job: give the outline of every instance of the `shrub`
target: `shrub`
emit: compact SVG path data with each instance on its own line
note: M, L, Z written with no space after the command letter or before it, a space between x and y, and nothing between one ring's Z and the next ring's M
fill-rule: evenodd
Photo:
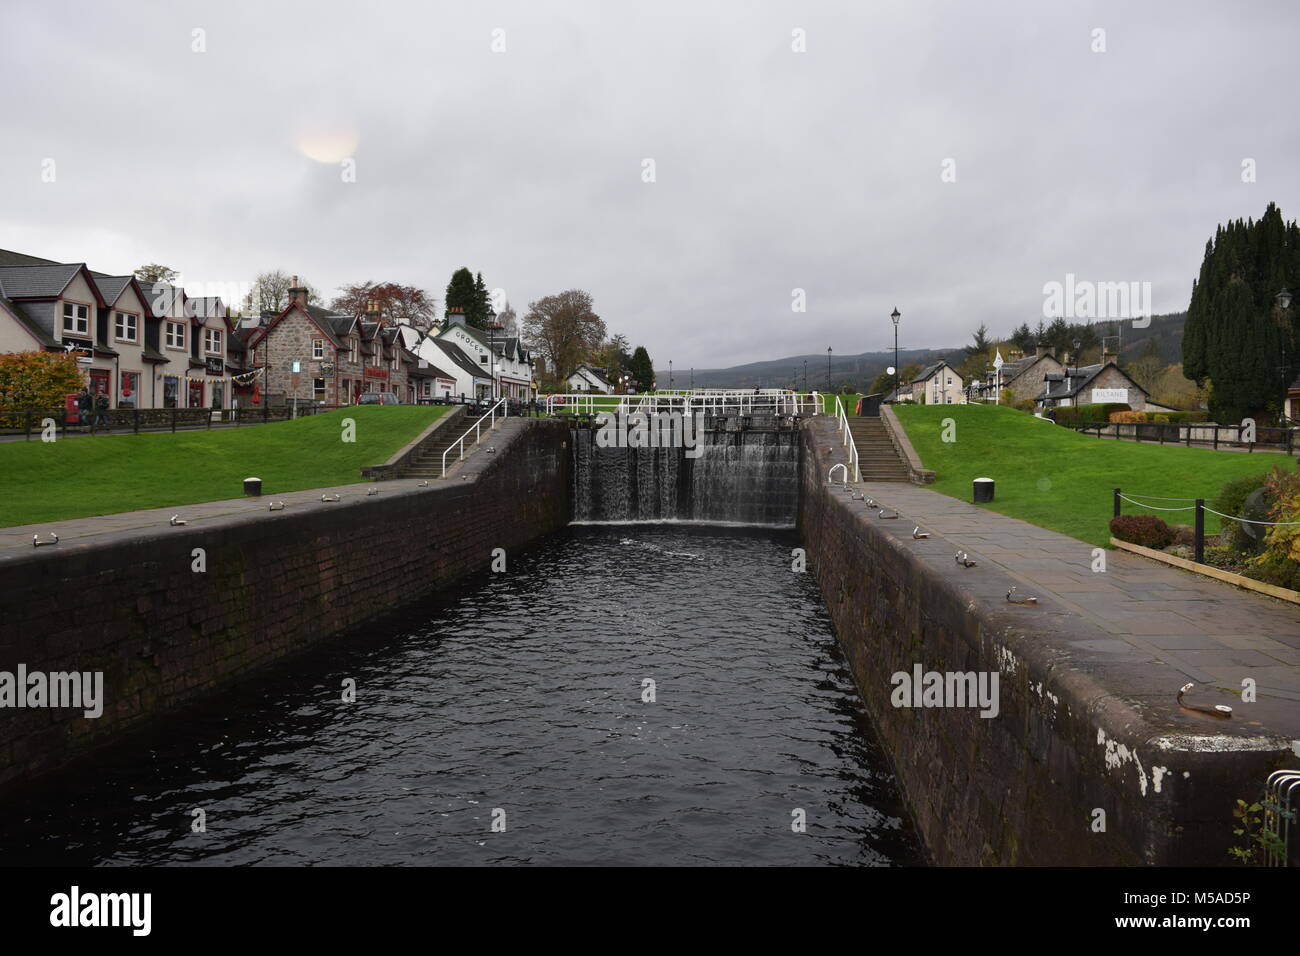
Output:
M1103 404L1088 404L1058 407L1052 410L1052 416L1057 423L1064 424L1073 424L1085 422L1107 422L1111 413L1131 410L1129 405L1124 403L1107 403Z
M1280 524L1268 529L1263 539L1263 553L1251 559L1248 575L1264 582L1300 591L1300 524ZM1280 466L1274 468L1268 477L1262 496L1271 502L1269 513L1271 520L1279 522L1300 522L1300 470L1284 471Z
M1157 550L1167 547L1175 541L1174 533L1164 521L1154 515L1119 515L1110 521L1110 534L1120 540Z
M1229 482L1222 487L1210 507L1221 514L1256 518L1261 516L1244 514L1245 500L1254 492L1265 487L1269 477L1267 473L1258 475L1239 478ZM1238 552L1255 551L1257 538L1249 534L1242 523L1223 519L1223 542Z

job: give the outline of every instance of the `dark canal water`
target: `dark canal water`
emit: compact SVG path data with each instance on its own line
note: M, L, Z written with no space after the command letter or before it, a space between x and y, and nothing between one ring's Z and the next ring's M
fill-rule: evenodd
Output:
M453 591L322 645L115 748L0 810L0 864L422 865L529 864L920 864L916 838L855 692L812 576L790 572L793 532L671 525L575 526L513 559L507 573L475 576ZM341 703L344 679L356 681L356 703ZM206 833L191 832L195 808L206 813ZM791 831L796 809L806 813L807 832ZM642 702L644 680L654 680L655 703ZM505 832L491 830L497 807L505 812Z

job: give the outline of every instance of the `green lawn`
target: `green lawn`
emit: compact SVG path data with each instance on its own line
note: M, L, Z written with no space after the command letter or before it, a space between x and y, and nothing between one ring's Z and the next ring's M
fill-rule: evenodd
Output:
M851 416L855 414L856 404L861 397L861 393L838 394L823 393L821 397L825 414L831 415L835 414L835 401L836 397L840 398L846 415Z
M1133 497L1152 496L1214 499L1224 483L1238 477L1265 473L1275 465L1292 468L1291 458L1275 454L1251 454L1097 439L1015 410L985 405L921 406L899 405L894 408L924 466L937 472L933 490L970 502L972 478L989 477L997 481L993 510L1102 546L1108 543L1113 489L1117 487ZM1194 512L1149 512L1125 501L1124 513L1155 513L1171 524L1193 524ZM955 422L955 441L943 442L943 419ZM1217 533L1219 519L1206 514L1206 533ZM1155 501L1155 505L1175 507L1193 502Z
M133 435L69 437L53 442L0 442L0 527L240 497L244 477L262 477L264 495L361 481L360 467L382 463L447 410L449 406L359 406L279 423L217 430ZM343 442L343 419L355 420L355 442Z

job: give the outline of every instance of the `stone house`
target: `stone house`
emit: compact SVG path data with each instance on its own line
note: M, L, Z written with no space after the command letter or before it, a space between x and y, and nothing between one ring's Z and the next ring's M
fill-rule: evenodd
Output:
M1065 367L1061 373L1048 373L1043 390L1036 398L1043 409L1061 406L1109 403L1127 403L1134 411L1146 411L1150 406L1147 393L1112 361L1081 367Z
M1034 355L1018 358L1003 365L1000 378L1002 390L1010 390L1015 400L1036 399L1042 393L1047 375L1061 373L1064 367L1056 358L1053 349L1039 345Z

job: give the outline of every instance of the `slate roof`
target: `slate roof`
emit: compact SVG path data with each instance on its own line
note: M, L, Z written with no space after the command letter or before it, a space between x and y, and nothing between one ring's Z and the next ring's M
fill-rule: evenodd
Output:
M0 267L0 295L9 299L30 298L55 298L62 294L72 280L84 266L83 264L50 264L46 265L20 265Z
M941 361L932 364L926 367L912 380L910 384L916 384L926 381L949 363Z
M481 367L476 363L461 349L452 342L441 338L437 344L451 360L463 370L467 372L472 376L486 379L490 377L486 369Z
M1056 400L1073 397L1085 388L1108 367L1114 367L1123 374L1113 362L1079 367L1067 367L1066 371L1046 374L1044 390L1038 395L1038 400ZM1125 374L1126 378L1132 387L1140 391L1145 395L1149 393Z
M115 303L132 280L133 276L103 276L97 273L92 273L93 280L106 304L111 305Z
M606 387L612 387L609 382L605 377L603 369L598 369L585 363L581 363L570 376L577 374L584 369L602 385Z
M58 348L59 344L48 330L40 323L34 320L21 305L5 298L0 298L0 305L13 316L15 320L27 330L43 345L50 348Z
M25 265L48 265L59 264L55 261L8 250L0 250L0 266Z

